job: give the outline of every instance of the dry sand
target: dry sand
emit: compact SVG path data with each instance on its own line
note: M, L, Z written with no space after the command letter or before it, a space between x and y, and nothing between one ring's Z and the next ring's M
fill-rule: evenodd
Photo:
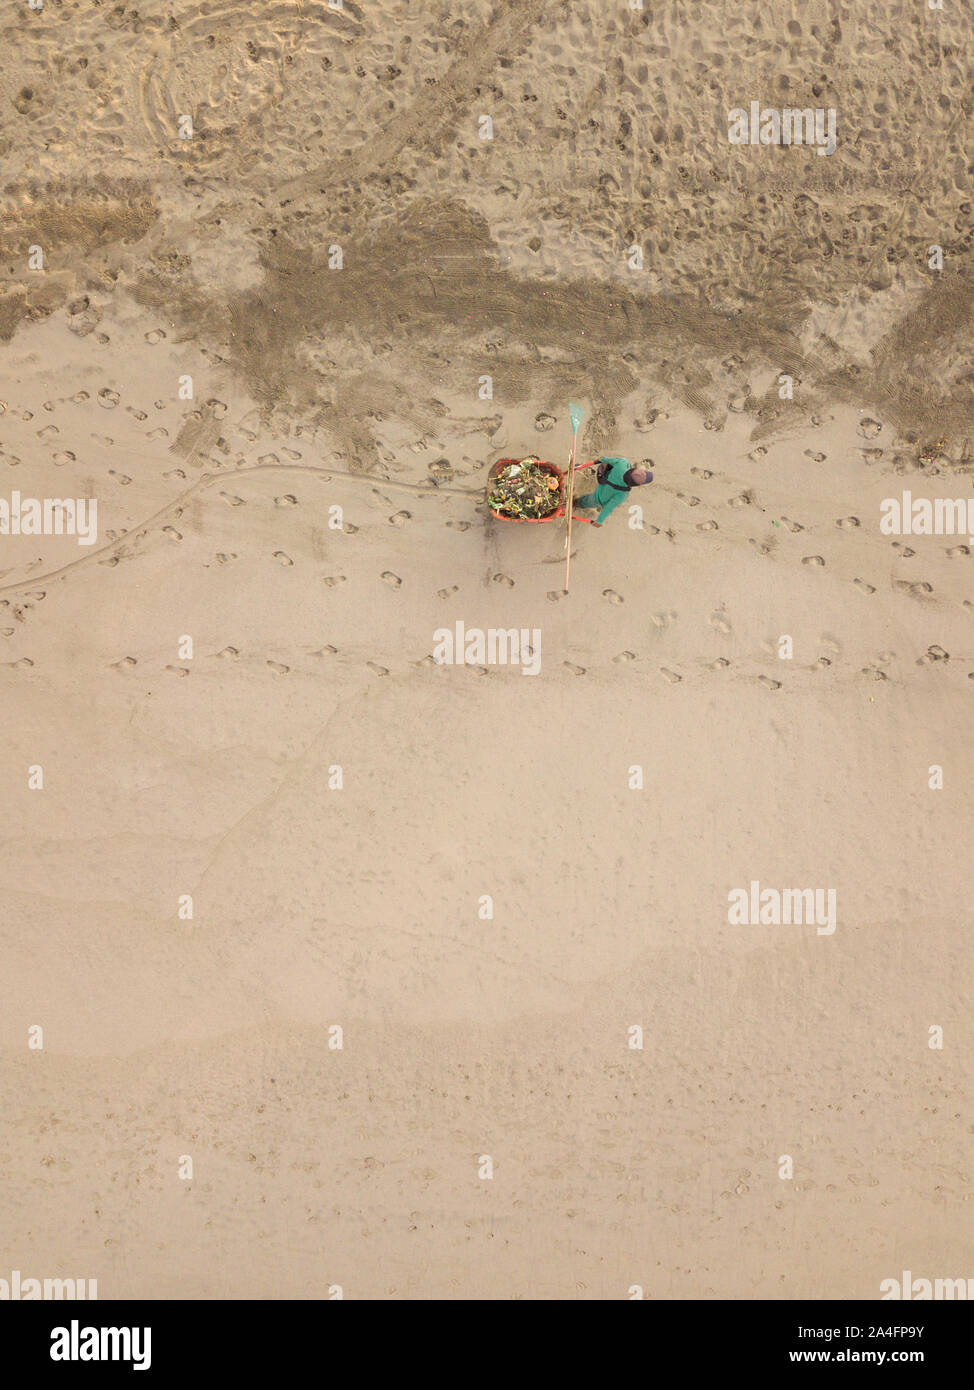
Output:
M99 538L0 536L4 791L0 1272L97 1278L100 1298L393 1298L682 1298L875 1298L886 1276L969 1277L972 1181L971 858L974 577L967 536L890 538L878 529L883 497L972 493L971 14L961 3L656 4L633 14L622 0L397 0L118 5L8 4L1 24L0 495L97 498ZM578 527L570 593L563 596L562 530L493 522L481 504L488 464L507 453L567 458L569 395L587 405L580 452L655 461L640 531L621 508L602 531ZM837 153L728 145L727 110L750 103L837 108ZM433 664L434 631L455 624L542 629L542 673ZM731 925L727 893L750 882L837 890L837 927Z

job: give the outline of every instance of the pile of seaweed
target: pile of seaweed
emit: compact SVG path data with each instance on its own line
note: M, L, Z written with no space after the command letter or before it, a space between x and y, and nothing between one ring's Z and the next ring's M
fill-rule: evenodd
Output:
M529 457L502 467L493 478L488 494L488 502L492 509L506 516L517 518L539 519L550 515L557 510L560 499L560 484L558 478L539 467L539 459Z

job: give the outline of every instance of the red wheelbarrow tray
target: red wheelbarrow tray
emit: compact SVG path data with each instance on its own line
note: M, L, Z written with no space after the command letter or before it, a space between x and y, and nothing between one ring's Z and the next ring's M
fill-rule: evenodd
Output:
M506 465L523 462L518 458L503 458L496 461L489 470L487 485L485 489L485 500L492 515L499 520L511 522L527 522L533 524L543 524L565 517L565 496L567 473L553 463L539 459L533 460L540 469L559 479L559 503L557 508L547 516L538 518L509 516L494 509L488 500L491 484L499 471ZM591 467L598 459L575 467L576 476L581 469ZM574 519L590 524L589 519L576 515Z

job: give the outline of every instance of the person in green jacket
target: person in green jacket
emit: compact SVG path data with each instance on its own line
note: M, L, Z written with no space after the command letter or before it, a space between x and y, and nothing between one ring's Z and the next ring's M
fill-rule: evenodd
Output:
M597 463L597 487L592 491L574 500L574 507L581 509L599 509L599 515L593 524L601 526L616 507L625 501L631 489L653 481L653 472L644 467L633 467L628 459L620 457L603 456L584 467L589 467Z

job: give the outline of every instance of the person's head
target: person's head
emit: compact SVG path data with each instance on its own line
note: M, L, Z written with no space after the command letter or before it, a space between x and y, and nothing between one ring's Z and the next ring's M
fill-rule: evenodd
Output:
M630 476L632 483L637 486L652 482L654 475L651 470L642 466L632 468Z

